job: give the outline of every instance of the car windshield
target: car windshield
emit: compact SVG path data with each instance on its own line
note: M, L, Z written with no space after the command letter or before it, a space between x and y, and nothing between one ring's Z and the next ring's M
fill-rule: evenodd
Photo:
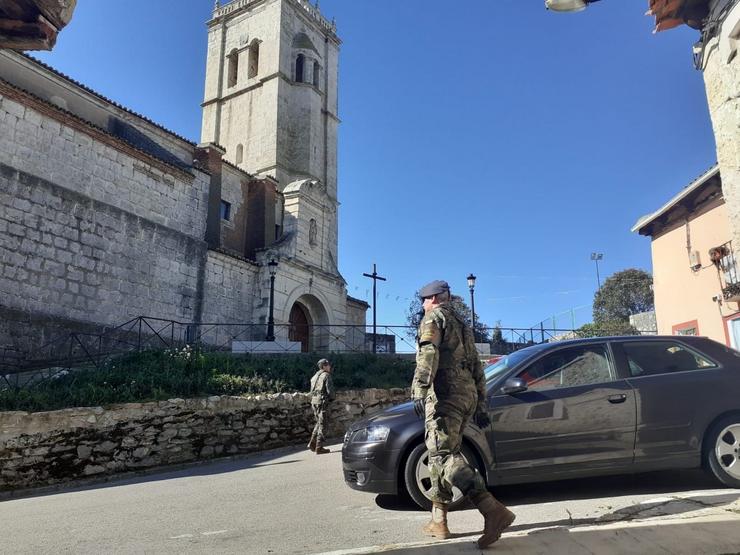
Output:
M522 349L501 358L484 369L487 383L495 379L520 362L527 358L531 355L531 349Z

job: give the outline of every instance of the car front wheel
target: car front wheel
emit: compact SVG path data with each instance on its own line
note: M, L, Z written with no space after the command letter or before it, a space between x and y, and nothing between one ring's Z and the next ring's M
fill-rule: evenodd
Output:
M429 452L424 443L420 443L412 450L407 459L404 469L404 483L407 491L412 500L420 507L425 510L431 510L432 503L431 498L431 477L429 469ZM465 505L466 499L456 486L453 490L453 499L449 506L449 510L455 510ZM461 456L470 464L477 468L476 458L467 445L462 445Z
M727 486L736 488L740 487L740 415L734 415L722 419L713 426L709 433L705 453L706 461L711 472L722 483Z

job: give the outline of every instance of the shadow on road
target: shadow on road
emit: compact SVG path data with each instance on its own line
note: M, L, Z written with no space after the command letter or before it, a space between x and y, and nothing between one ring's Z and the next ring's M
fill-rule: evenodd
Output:
M513 507L519 505L574 500L599 499L613 496L677 493L698 490L717 490L722 491L723 487L718 482L701 470L675 470L629 475L613 476L501 486L494 488L493 493L502 502ZM375 502L380 508L396 511L420 511L419 507L407 496L378 495ZM471 508L467 505L463 510Z
M287 460L275 460L305 452L307 448L303 445L279 448L264 452L239 455L231 457L202 460L162 467L156 467L123 473L78 480L34 489L0 492L0 502L18 499L40 497L62 493L86 491L98 489L154 482L189 477L223 474L257 468L302 462L301 458L291 458ZM329 445L331 453L321 457L340 456L341 444Z
M737 519L727 518L710 521L675 522L658 524L646 523L627 526L589 527L579 529L555 528L524 534L506 535L493 545L490 550L481 551L472 540L451 540L433 543L383 546L382 553L397 555L447 555L493 553L500 555L529 553L542 554L591 555L597 553L619 554L650 553L690 554L699 553L738 553L740 546L740 526ZM356 550L356 554L381 552L375 548L368 550Z

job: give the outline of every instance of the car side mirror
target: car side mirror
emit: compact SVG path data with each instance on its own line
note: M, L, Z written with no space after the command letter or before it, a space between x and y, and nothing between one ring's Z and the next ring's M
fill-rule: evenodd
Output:
M502 394L511 395L523 392L527 390L528 386L526 380L519 378L508 378L500 390Z

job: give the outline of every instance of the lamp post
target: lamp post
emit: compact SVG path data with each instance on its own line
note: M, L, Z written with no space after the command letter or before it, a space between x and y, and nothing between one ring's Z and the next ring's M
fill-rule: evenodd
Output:
M475 324L476 324L475 318L476 318L475 312L474 301L474 289L476 280L476 276L471 273L467 278L467 281L470 292L471 302L472 326L473 331L474 341L477 342L477 337Z
M274 328L274 290L276 270L279 263L273 258L267 263L270 276L270 289L269 312L266 341L275 341Z
M598 289L599 291L601 287L600 282L600 277L599 272L598 261L603 259L603 253L599 253L593 252L591 254L591 260L595 261L596 267L597 279Z

